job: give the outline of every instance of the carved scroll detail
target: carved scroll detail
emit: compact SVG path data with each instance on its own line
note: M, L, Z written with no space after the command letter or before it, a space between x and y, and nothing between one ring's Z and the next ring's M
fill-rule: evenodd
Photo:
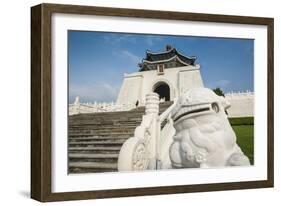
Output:
M150 169L151 165L155 155L155 149L157 129L157 121L159 109L159 96L155 93L151 93L146 96L146 111L144 115L140 126L135 129L134 137L129 138L123 145L120 152L118 159L118 170L122 171L143 170Z

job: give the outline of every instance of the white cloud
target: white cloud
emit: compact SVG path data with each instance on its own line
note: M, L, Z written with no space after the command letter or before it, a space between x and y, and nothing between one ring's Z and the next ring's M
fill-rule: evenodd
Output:
M146 36L145 40L147 44L147 45L151 47L152 46L157 42L162 41L163 37L159 36L155 36L150 35Z
M94 101L101 102L109 102L113 101L115 102L119 91L119 87L117 86L113 86L109 84L104 82L101 82L96 84L90 85L70 85L69 88L69 93L70 101L74 101L75 96L79 96L81 100L81 102L96 102Z
M112 35L105 35L104 37L104 41L105 39L106 43L108 43L115 46L119 45L123 43L137 43L136 38L135 39L134 35L130 34L124 34L116 36L115 34L110 34Z
M120 53L122 56L123 54L123 57L130 59L133 63L137 63L136 64L140 62L141 59L142 58L134 54L129 51L125 50L121 50Z
M122 50L118 51L114 50L112 53L116 56L121 57L119 58L123 58L130 61L135 65L137 65L140 61L141 63L141 60L142 58L138 56L127 50Z

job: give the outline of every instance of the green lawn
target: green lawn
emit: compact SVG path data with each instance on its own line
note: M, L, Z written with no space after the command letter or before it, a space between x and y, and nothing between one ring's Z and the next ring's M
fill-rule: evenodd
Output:
M250 161L253 166L254 160L254 125L232 125L232 127L234 130L236 134L237 138L237 142L240 147L244 153L250 160Z

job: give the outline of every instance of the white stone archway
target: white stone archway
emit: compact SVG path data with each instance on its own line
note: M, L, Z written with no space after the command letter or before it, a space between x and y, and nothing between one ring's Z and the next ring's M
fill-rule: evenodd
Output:
M175 97L175 92L174 88L170 82L168 80L164 79L158 79L158 80L153 82L151 88L151 92L155 92L159 94L161 99L161 95L156 91L154 90L158 88L160 87L158 86L164 86L165 88L165 86L169 88L169 101L173 101L173 100ZM167 99L166 100L167 102Z

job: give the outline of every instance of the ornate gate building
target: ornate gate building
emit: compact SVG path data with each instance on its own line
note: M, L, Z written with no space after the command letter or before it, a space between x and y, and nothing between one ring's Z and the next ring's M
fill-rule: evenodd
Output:
M149 51L146 52L146 56L139 65L140 68L138 72L128 74L124 74L124 79L117 100L116 104L134 104L136 103L145 104L145 95L152 92L158 93L162 101L171 101L185 93L188 89L200 87L204 87L200 72L200 66L195 63L196 57L192 56L190 57L182 54L170 45L166 45L166 51L157 53Z

